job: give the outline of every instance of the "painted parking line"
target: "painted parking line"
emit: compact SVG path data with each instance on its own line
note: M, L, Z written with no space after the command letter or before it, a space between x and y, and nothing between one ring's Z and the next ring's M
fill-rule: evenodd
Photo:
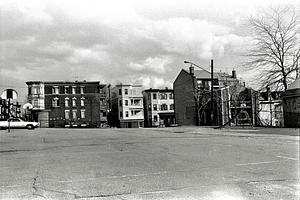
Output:
M236 166L240 166L253 165L267 164L271 163L282 162L286 160L288 160L299 161L297 160L299 159L290 157L282 156L275 156L279 158L284 158L285 160L276 160L272 161L256 162L248 163L236 164Z
M275 156L279 158L284 158L285 159L299 161L297 160L299 159L290 157L282 156Z
M253 165L267 164L271 163L282 162L282 160L275 160L277 161L272 161L258 162L248 163L236 164L236 166L240 166Z

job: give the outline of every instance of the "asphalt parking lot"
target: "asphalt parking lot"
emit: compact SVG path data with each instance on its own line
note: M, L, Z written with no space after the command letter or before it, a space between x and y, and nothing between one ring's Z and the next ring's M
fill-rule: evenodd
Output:
M127 129L54 129L12 130L10 134L5 130L0 130L1 199L146 199L178 199L231 200L253 200L299 199L299 129L254 128L246 129L219 129L192 127L175 127L177 128Z

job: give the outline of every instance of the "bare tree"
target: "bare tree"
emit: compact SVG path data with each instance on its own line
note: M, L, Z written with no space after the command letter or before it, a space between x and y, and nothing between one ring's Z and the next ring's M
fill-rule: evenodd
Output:
M249 21L250 28L254 41L254 45L251 46L247 54L246 54L249 59L246 64L252 69L259 70L260 74L259 79L261 87L271 86L272 89L286 91L289 83L299 76L299 63L300 51L299 44L300 46L299 35L299 17L296 13L295 9L291 6L285 6L287 7L274 8L270 8L270 10L266 11L259 17L252 17Z

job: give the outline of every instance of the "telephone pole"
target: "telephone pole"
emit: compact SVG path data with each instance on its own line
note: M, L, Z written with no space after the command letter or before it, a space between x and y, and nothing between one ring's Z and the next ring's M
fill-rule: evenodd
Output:
M211 60L211 122L213 126L214 124L214 109L213 98L214 100L213 95L213 87L214 83L213 74L213 60Z

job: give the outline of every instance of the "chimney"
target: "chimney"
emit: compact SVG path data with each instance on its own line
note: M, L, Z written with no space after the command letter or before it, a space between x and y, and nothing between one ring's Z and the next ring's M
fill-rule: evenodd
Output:
M271 99L271 95L270 86L267 86L266 91L267 89L267 100L270 101Z
M232 73L232 78L236 79L237 78L236 73L236 72L233 68Z
M190 73L193 77L194 73L194 67L192 66L189 67Z

